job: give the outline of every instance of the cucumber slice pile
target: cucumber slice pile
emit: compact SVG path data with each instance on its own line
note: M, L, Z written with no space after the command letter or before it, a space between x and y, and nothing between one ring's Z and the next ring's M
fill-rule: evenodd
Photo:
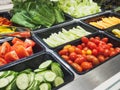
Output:
M51 60L46 60L46 61L40 64L38 68L34 70L34 73L31 69L27 69L22 71L18 73L18 72L7 70L9 71L1 71L0 74L0 90L50 90L54 87L56 87L64 83L64 75L61 68L60 64L56 62L54 62Z

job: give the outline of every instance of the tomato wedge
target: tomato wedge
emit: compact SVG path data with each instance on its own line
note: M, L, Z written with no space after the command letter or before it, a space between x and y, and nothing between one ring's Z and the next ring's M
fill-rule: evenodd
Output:
M27 51L30 56L31 54L32 56L33 52L31 45L30 47L26 48L26 52Z
M27 39L25 41L25 46L27 47L32 46L32 48L35 44L35 42L33 40Z
M5 54L11 50L11 47L9 43L7 42L5 42L1 45L0 50L0 56L3 57L4 57Z
M15 50L19 58L23 58L27 56L29 56L29 54L25 48L24 46L20 45L16 48L15 49Z
M24 42L20 39L15 37L14 39L13 37L12 43L15 44L17 42Z
M4 64L7 64L7 61L4 59L0 57L0 62Z
M8 63L12 61L18 60L19 58L15 51L11 51L9 52L5 55L5 59Z

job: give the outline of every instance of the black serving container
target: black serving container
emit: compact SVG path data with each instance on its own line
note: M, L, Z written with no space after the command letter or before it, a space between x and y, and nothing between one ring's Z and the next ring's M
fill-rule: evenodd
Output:
M114 37L117 37L115 38L119 40L120 40L120 38L119 38L114 35L114 33L112 33L112 30L115 29L119 29L120 31L120 24L114 26L113 27L107 28L105 32L106 32L110 35Z
M7 12L0 12L0 17L2 17L6 18L10 20L11 17L9 13Z
M61 29L63 28L67 30L72 29L74 27L79 26L86 30L87 31L91 33L95 33L97 30L90 28L86 25L81 23L82 22L76 21L72 21L59 25L58 26L46 29L44 29L44 30L40 32L40 31L35 33L35 34L38 39L39 40L43 42L45 46L46 46L51 49L53 49L59 46L53 47L50 46L41 39L46 38L47 38L53 33L57 33L63 30ZM62 44L58 46L64 45ZM64 44L65 44L65 43L64 42Z
M33 54L27 57L22 58L18 60L14 61L2 66L0 66L0 70L1 69L5 67L17 64L21 62L22 61L26 60L26 59L31 57L35 55L40 53L41 52L45 51L45 47L35 39L36 38L32 36L29 38L27 38L34 41L35 42L35 46L31 48L33 48ZM1 46L3 42L4 43L6 41L10 43L10 45L13 45L11 41L12 41L14 37L7 37L9 38L1 39L0 40L0 44ZM24 41L26 38L19 38Z
M27 60L27 57L25 61L22 61L18 64L17 62L16 65L8 66L10 65L6 66L8 67L0 68L0 71L9 70L13 70L19 72L29 68L33 70L37 69L42 62L49 60L51 60L60 64L61 66L61 68L64 74L64 83L61 85L57 87L55 87L51 90L56 90L61 87L67 84L73 80L74 78L74 74L68 69L58 60L57 59L55 56L48 52L43 52L38 55L35 55L28 59Z
M93 69L104 63L107 61L112 60L112 57L109 57L105 62L101 63L98 65L87 71L79 72L76 70L68 63L64 60L63 59L59 54L58 54L60 50L62 50L64 46L70 44L68 45L73 45L77 46L77 45L82 43L81 39L77 40L75 40L66 44L59 47L54 50L55 52L58 56L59 57L64 61L62 62L64 62L70 65L70 66L77 74L82 75L92 70L95 70ZM120 48L120 41L115 38L110 36L109 34L102 32L96 32L96 33L85 36L89 38L91 37L95 37L98 36L102 39L102 38L107 37L109 39L108 42L108 43L112 43L113 45L113 47L118 47L119 46ZM117 54L114 56L113 56L114 58Z
M99 30L102 30L103 31L107 29L101 29L89 24L89 22L95 22L100 20L105 17L116 16L114 17L120 18L120 14L110 11L106 11L92 16L91 17L87 17L81 20L84 24L88 24L89 26Z

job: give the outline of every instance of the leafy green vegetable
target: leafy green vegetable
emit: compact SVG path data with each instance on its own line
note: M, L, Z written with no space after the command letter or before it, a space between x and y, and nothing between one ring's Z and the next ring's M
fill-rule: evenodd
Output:
M64 21L65 19L63 13L58 7L56 4L57 3L54 3L49 0L12 0L14 5L13 10L11 11L13 15L12 19L10 20L17 24L33 29L40 27L41 25L47 27L49 27L56 23L59 23Z
M58 4L61 9L66 13L67 13L76 18L77 18L88 15L96 13L101 11L99 5L98 7L97 3L93 2L93 0L59 0Z

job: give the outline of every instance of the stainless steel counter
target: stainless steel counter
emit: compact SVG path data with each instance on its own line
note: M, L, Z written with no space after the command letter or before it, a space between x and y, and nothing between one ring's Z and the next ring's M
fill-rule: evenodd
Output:
M77 76L74 81L73 81L70 83L66 85L59 89L62 90L92 90L101 84L105 81L107 80L114 75L120 71L120 54L118 55L117 56L102 64L89 72L85 74L81 75L77 75Z

